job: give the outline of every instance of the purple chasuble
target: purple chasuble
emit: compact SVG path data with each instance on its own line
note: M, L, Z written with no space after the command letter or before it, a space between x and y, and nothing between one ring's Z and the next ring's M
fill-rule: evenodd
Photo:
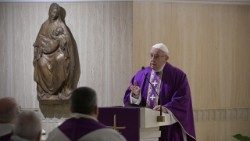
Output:
M94 131L99 129L106 128L106 126L100 123L99 122L92 119L86 118L80 117L82 118L71 118L67 120L61 125L58 127L60 131L61 131L72 141L76 141L82 137L83 136Z
M159 100L161 100L162 105L172 112L175 117L176 117L177 123L167 126L163 126L159 129L161 129L161 136L160 141L183 141L182 129L181 126L183 127L187 136L187 141L194 141L196 140L194 127L194 123L192 105L190 88L188 82L186 75L184 72L168 63L167 62L163 69L162 75L161 86L159 97ZM147 78L149 78L152 70L150 66L146 68L141 70L137 72L135 76L132 78L131 83L137 82L138 85L141 89L142 98L139 106L145 107L147 102L147 96L149 84ZM134 104L130 104L130 92L129 87L125 93L123 101L125 106L134 106Z

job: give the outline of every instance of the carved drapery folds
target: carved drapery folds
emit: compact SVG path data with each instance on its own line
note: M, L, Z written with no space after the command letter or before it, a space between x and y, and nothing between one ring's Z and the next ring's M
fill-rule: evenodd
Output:
M65 23L64 19L66 14L65 10L57 4L55 3L50 5L49 12L49 16L47 20L43 23L37 36L36 40L34 44L34 58L33 62L34 68L34 79L37 84L37 93L39 101L48 101L48 102L68 100L71 92L75 87L76 89L80 74L80 69L79 58L76 43L69 29Z

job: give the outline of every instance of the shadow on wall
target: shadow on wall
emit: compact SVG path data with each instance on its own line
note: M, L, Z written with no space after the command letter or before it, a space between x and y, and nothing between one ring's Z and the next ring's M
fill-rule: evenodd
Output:
M241 134L237 134L233 136L235 138L240 141L250 141L250 137L246 136L242 136Z

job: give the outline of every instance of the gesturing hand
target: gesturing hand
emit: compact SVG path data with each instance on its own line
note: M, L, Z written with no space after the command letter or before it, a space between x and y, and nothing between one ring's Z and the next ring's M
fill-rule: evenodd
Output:
M130 87L130 89L134 97L139 97L139 95L141 90L137 83L135 82L134 86L133 83Z

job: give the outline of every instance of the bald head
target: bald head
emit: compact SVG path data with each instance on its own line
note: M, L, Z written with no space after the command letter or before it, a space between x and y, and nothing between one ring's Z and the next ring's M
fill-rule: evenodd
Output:
M13 123L13 121L14 121L19 110L18 111L18 107L15 99L10 97L5 97L0 99L0 123Z

